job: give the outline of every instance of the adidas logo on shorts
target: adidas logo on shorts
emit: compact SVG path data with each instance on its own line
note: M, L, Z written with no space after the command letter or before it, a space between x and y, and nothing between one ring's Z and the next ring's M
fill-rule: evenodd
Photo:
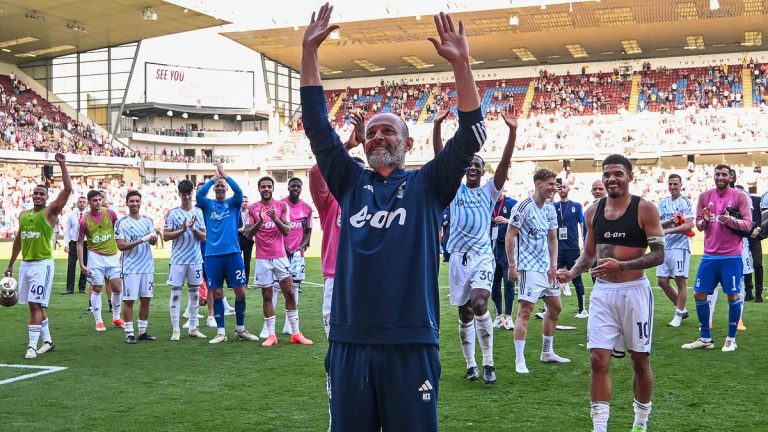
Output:
M419 388L418 390L422 393L422 401L427 402L431 401L431 395L430 391L434 389L429 381L430 380L426 380Z

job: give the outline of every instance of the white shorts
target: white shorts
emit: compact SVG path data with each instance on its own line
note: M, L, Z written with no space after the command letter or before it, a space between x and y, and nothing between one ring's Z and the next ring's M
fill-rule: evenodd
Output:
M466 304L470 299L472 289L484 289L490 292L492 286L495 267L494 258L492 254L476 254L452 253L450 257L449 268L450 303L454 306L461 306Z
M203 264L170 264L167 282L168 285L174 287L183 287L185 280L189 287L196 287L201 285L203 280Z
M102 255L88 250L88 256L87 267L90 271L91 275L87 279L91 285L100 286L104 285L105 279L110 281L121 277L121 267L118 255Z
M623 337L626 348L634 352L641 352L650 353L652 339L654 298L648 279L644 276L638 280L621 283L611 283L598 278L590 295L590 308L587 327L587 349L593 348L614 350L618 341Z
M51 293L54 274L54 259L47 259L39 261L23 261L20 265L18 286L19 294L19 299L18 303L23 304L33 303L40 304L42 308L47 308L50 300Z
M524 301L535 304L540 298L547 297L559 297L561 294L560 286L558 283L552 284L550 283L546 272L542 272L525 270L519 270L519 290L518 301Z
M280 281L291 276L290 264L287 257L280 257L282 258L266 259L256 259L255 262L254 285L260 288L270 288L275 280Z
M301 253L296 252L290 260L290 270L294 281L297 282L303 281L305 278L305 258L299 254Z
M324 281L322 311L323 316L330 315L331 311L331 303L333 291L334 283L334 278L325 278Z
M154 280L154 274L146 273L130 273L123 275L123 280L122 301L134 301L138 298L153 298Z
M752 274L754 270L752 259L751 252L749 248L749 243L746 241L744 241L744 245L742 253L743 271L743 275Z
M670 278L682 276L687 279L689 275L690 259L690 251L682 249L669 249L665 251L665 258L663 263L656 267L656 277Z

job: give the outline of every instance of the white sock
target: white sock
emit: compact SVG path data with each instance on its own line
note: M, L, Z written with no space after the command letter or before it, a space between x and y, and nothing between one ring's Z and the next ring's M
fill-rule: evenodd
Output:
M134 335L134 325L133 321L127 321L124 326L124 329L126 336L130 336Z
M113 320L117 320L120 319L121 310L122 306L121 301L121 294L112 292L111 296L112 308L112 312Z
M139 333L140 335L146 333L148 326L148 321L146 320L138 320L138 325Z
M169 306L171 322L173 331L179 331L179 327L181 303L181 294L182 288L171 286L171 294L169 302ZM190 319L191 321L191 314Z
M610 406L608 402L591 402L591 415L593 422L593 432L608 432L608 422L610 414Z
M301 282L294 282L293 286L293 290L295 302L295 303L298 308L299 302L299 293L301 285Z
M223 306L224 304L225 311L232 309L233 309L232 306L230 306L227 300L226 296L225 296L222 298L223 302Z
M713 293L707 296L707 300L709 304L709 318L710 326L711 328L712 324L713 315L717 301L719 291L716 288Z
M744 308L745 302L744 300L746 295L744 280L744 276L740 285L740 289L741 309L741 321L743 321Z
M475 336L476 332L474 319L473 321L466 323L459 321L460 328L459 326L460 341L462 346L462 350L466 363L468 369L472 367L477 367L475 359Z
M102 314L101 303L102 305L101 297L101 293L97 293L91 292L91 303L92 313L94 317L96 324L103 323Z
M41 334L43 342L46 343L44 342L52 343L52 339L50 334L48 317L42 322L41 327Z
M245 326L243 325L236 325L235 329L237 332L241 332L245 331Z
M634 400L633 404L635 416L634 419L633 427L638 427L644 430L647 428L647 424L650 412L652 408L652 404L650 401L646 404L642 404L635 400Z
M291 329L291 334L295 334L300 332L299 327L299 321L298 308L293 310L286 310L285 313L286 319L290 325Z
M327 339L329 335L330 319L330 314L323 314L322 319L323 317L323 323L326 336Z
M549 336L543 335L542 350L542 354L554 353L553 344L553 336Z
M37 350L38 343L41 332L41 325L28 325L29 340L29 344L28 346L36 350Z
M188 306L189 310L189 330L191 331L198 328L199 322L198 316L199 310L199 292L198 287L188 287L188 298L189 302Z
M489 312L487 312L483 315L475 318L475 323L476 331L483 357L483 365L494 366L493 355L493 324Z
M279 286L280 285L275 284L274 286L273 284L272 301L273 309L277 311L278 300L279 302L279 296L281 292Z
M514 342L516 358L516 363L525 363L524 350L524 349L526 342L525 340L515 340Z
M275 336L275 317L273 314L273 316L265 318L265 322L267 326L269 336Z

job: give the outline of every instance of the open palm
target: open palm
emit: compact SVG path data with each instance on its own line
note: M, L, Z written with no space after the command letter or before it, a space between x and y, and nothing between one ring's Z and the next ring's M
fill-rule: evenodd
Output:
M518 120L516 108L512 107L506 116L504 113L501 113L501 116L507 125L510 129L517 129L518 125Z
M440 14L434 17L436 28L440 39L434 38L428 38L429 41L433 43L438 54L453 64L463 62L469 62L469 47L464 32L464 27L463 22L459 19L458 26L458 30L455 26L451 17L441 12Z
M313 12L310 23L305 30L302 43L304 48L318 48L330 34L330 33L339 28L339 25L328 25L333 8L329 3L325 3L317 13Z

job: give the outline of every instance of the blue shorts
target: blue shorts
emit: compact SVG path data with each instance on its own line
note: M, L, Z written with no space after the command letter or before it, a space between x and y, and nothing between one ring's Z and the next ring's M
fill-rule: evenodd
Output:
M226 280L228 288L243 287L247 285L247 278L241 253L229 253L231 254L206 256L204 260L204 268L207 279L207 285L208 289L218 289L223 288L224 280Z
M694 291L712 294L719 282L722 287L724 294L737 294L740 292L740 285L743 275L743 264L741 256L730 257L726 258L715 258L704 256L701 260L697 274Z
M437 410L438 389L441 370L438 346L418 344L383 345L342 343L330 341L325 366L328 376L328 390L331 419L331 431L336 432L405 432L410 431L427 432L438 431Z

